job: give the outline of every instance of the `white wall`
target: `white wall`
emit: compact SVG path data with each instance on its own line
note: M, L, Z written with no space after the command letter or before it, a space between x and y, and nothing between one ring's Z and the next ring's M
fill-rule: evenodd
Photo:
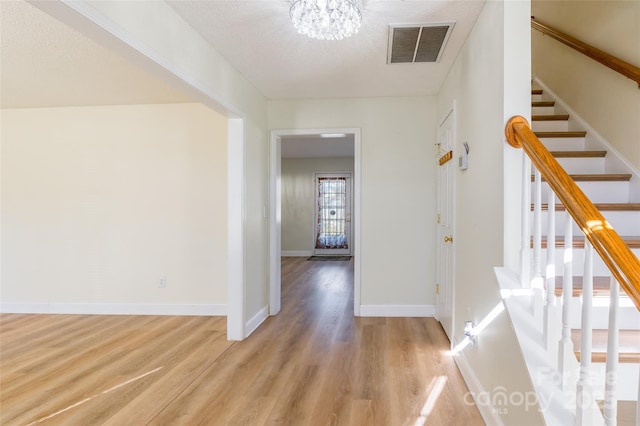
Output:
M537 31L532 30L532 58L533 72L623 155L627 160L640 170L640 92L636 83L601 64ZM640 1L547 1L533 0L531 13L539 20L636 66L640 66Z
M281 246L283 252L312 252L314 246L313 225L315 210L315 192L314 172L354 172L354 158L340 157L338 158L283 158L281 164L281 201L282 205L281 230Z
M362 189L361 194L361 305L433 305L435 289L435 176L436 100L431 97L407 97L403 98L381 98L269 101L269 127L278 129L361 128Z
M242 306L230 306L228 337L241 340L245 334L246 324L258 314L265 311L268 303L268 219L261 214L268 204L268 145L267 106L265 97L164 1L124 2L80 0L72 2L39 2L33 3L83 33L92 37L148 70L175 84L206 105L232 117L242 119L242 130L235 128L233 133L242 134L242 141L232 141L242 145L243 158L231 165L234 170L244 169L244 178L229 183L236 189L231 196L241 221L242 245L234 243L233 251L228 254L235 264L243 260L243 271L229 270L233 277L233 293L228 296L234 300L242 298ZM236 284L237 279L244 283L243 288Z
M162 308L147 305L184 305L180 308L167 307L167 312L224 314L227 298L227 213L226 118L200 104L147 105L22 109L2 109L2 303L6 306L32 306L36 310L102 312L107 311L137 313L162 312ZM158 280L166 275L167 288L158 288Z
M530 85L528 51L529 8L527 2L488 1L438 95L438 115L443 116L455 102L457 111L456 127L457 137L455 156L462 152L462 142L470 144L469 169L456 173L455 268L454 324L454 345L464 339L464 321L471 320L478 324L496 307L500 308L502 302L493 268L504 264L516 270L519 241L518 225L520 200L518 171L522 153L504 145L504 126L509 117L515 114L528 116L530 108ZM465 377L473 392L487 392L486 396L493 399L503 386L507 397L534 391L520 349L507 314L504 310L481 334L477 346L467 346L457 360L468 367ZM507 404L502 412L488 413L508 425L525 425L544 424L536 406L527 410L524 404Z

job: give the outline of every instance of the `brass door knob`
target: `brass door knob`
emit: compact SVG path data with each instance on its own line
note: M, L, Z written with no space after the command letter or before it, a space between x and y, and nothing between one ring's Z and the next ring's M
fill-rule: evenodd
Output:
M453 242L453 236L446 236L444 237L444 241L445 243L452 242Z

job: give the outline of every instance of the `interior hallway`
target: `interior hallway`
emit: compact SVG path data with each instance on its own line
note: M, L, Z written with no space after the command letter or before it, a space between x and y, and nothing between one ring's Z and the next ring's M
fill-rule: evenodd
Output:
M476 407L465 403L468 390L451 357L447 354L448 342L439 324L432 318L353 318L353 262L313 262L300 258L282 258L282 312L275 317L271 317L244 342L226 342L225 318L217 317L92 316L4 314L0 316L0 425L90 425L94 424L127 425L252 425L275 424L304 425L484 425Z

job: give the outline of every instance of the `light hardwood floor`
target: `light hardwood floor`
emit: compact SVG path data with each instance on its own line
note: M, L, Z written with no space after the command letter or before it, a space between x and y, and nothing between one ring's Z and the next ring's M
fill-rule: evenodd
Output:
M236 343L226 342L225 318L216 317L174 317L142 316L0 315L0 424L5 425L264 425L421 425L484 425L476 407L465 404L466 387L451 357L447 354L448 342L439 324L430 318L353 318L352 262L313 262L298 258L282 258L283 298L281 314L270 318L247 340Z

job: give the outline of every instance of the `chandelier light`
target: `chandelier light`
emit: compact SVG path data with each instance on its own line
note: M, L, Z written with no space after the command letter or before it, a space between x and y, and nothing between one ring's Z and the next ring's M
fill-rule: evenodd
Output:
M290 17L295 27L299 33L314 38L322 40L340 40L357 33L361 23L362 16L356 0L293 0L290 9Z

